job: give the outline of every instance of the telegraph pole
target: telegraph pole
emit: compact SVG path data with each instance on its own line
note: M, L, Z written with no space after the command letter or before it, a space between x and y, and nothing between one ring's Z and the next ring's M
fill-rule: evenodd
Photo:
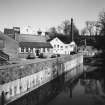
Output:
M73 38L73 18L71 18L71 32L70 34L73 42L74 39Z

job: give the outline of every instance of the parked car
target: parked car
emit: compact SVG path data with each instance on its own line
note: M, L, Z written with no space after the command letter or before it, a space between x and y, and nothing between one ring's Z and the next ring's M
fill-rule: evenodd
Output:
M46 58L46 56L42 53L40 53L38 57L39 58Z
M60 57L60 54L55 54L51 55L51 59L52 58Z
M33 53L29 53L27 57L27 59L35 59L35 55Z
M69 53L71 54L70 55L76 54L77 53L73 51Z

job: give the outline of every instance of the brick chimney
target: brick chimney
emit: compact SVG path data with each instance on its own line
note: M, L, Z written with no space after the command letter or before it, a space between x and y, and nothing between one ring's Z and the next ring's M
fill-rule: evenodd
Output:
M71 34L70 34L73 42L74 39L73 38L73 18L71 18Z

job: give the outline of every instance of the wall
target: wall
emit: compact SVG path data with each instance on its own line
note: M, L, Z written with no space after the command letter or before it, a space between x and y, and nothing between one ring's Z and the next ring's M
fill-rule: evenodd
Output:
M75 46L75 42L72 42L68 44L64 44L62 41L57 38L55 38L51 41L50 42L53 47L53 53L56 54L71 54L69 53L73 51Z
M8 36L9 35L0 34L0 39L1 37L4 41L4 45L3 52L7 54L8 54L10 59L15 58L19 57L18 56L18 51L19 45L18 47L18 42Z
M45 60L41 62L35 62L22 65L10 65L3 67L1 67L0 74L0 95L3 91L4 93L5 99L4 99L6 104L7 103L10 102L22 96L32 90L37 88L46 83L57 77L57 76L62 74L62 73L70 71L71 69L83 63L83 56L81 54L78 54L70 56L70 55L58 58L58 59L56 58ZM0 98L2 98L1 96Z
M40 53L43 53L44 56L49 57L49 55L52 55L53 52L52 52L52 48L33 48L32 52L30 52L30 48L28 48L29 49L29 52L26 52L26 48L23 48L24 49L24 52L21 52L21 48L19 47L19 54L18 55L19 58L27 58L28 55L29 55L29 52L32 53L34 56L36 56L36 50L39 50L39 55Z
M0 39L0 49L1 51L4 47L4 40Z

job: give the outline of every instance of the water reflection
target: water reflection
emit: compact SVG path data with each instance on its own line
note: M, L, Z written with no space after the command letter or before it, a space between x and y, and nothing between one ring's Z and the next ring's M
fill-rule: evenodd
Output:
M52 101L47 104L48 105L65 105L63 104L68 105L105 105L105 74L104 69L99 69L98 67L95 71L89 72L86 73L82 75L78 78L71 82L71 81L66 82L65 84L66 84L63 89L59 96L58 96ZM62 100L63 98L65 99L63 100ZM59 99L58 101L56 100ZM65 98L66 97L66 100Z
M103 72L104 68L102 69L98 69L97 67L97 70L89 73L87 73L85 78L82 78L85 76L83 75L81 79L80 77L80 85L84 87L84 94L88 95L89 97L89 94L92 98L93 104L91 105L105 105L105 74L104 70Z
M105 105L105 81L104 70L99 70L97 67L97 70L92 72L90 72L80 75L80 70L83 71L83 65L80 66L71 71L66 73L50 82L39 88L31 92L20 99L17 100L10 104L8 105Z

